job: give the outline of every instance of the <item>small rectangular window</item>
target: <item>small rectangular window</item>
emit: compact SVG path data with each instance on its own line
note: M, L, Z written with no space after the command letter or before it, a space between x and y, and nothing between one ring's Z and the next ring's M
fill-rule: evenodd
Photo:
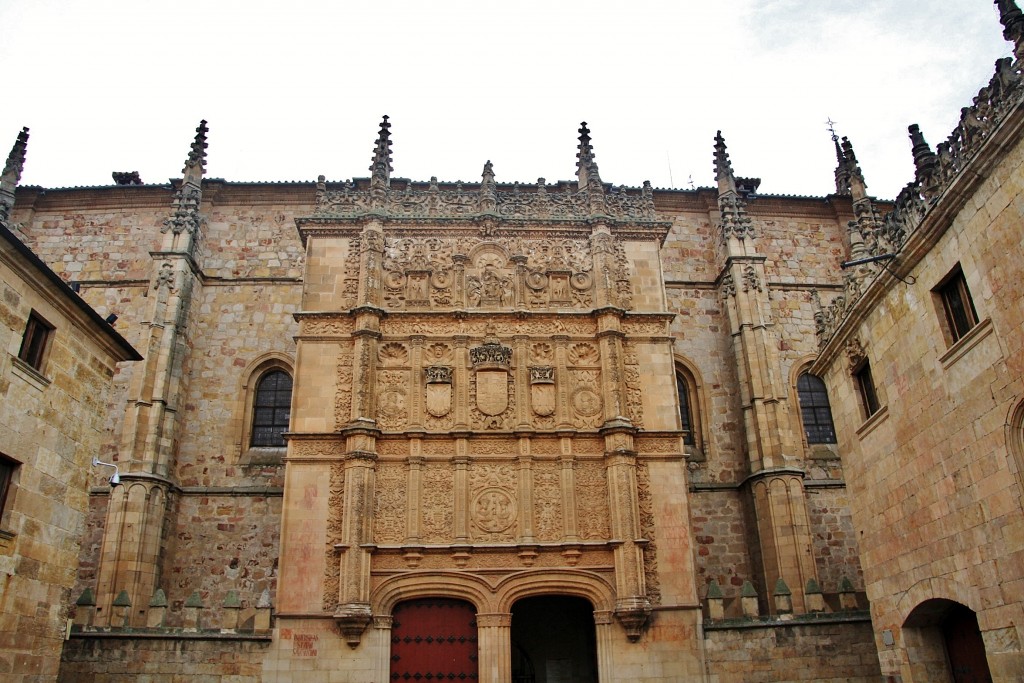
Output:
M959 264L950 275L934 290L941 299L951 339L954 343L960 339L978 324L978 317L965 279Z
M19 464L15 461L0 454L0 515L4 512L6 508L8 493L15 471Z
M865 360L854 370L853 375L857 384L863 407L867 417L869 417L878 411L880 407L872 376L869 362Z
M18 357L27 364L36 370L41 372L45 360L50 338L54 327L34 311L32 311L27 322Z

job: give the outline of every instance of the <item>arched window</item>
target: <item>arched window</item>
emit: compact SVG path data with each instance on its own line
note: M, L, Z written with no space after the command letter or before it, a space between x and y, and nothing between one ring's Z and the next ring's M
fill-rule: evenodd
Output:
M252 424L250 447L282 447L286 445L282 434L288 430L292 388L292 378L286 371L275 369L263 375L258 382L253 401Z
M684 433L684 444L691 446L696 446L695 428L695 424L691 407L693 403L692 398L693 387L682 372L677 369L676 376L677 392L679 400L680 415L681 421L681 428Z
M805 371L799 377L797 384L797 390L804 430L808 444L836 444L836 436L826 386L820 378Z

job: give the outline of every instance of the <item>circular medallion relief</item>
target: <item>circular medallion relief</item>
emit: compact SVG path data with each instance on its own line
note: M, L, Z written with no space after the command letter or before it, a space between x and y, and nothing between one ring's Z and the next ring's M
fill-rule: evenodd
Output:
M403 273L395 271L389 271L384 275L384 280L387 287L395 289L399 289L405 286L406 281L406 277Z
M528 274L525 281L527 286L531 289L537 291L544 289L547 286L548 280L547 276L543 273L535 271Z
M576 273L570 278L570 283L573 288L579 291L590 290L592 283L592 276L587 273Z
M473 519L477 527L481 530L488 533L498 533L506 530L514 524L516 517L516 505L511 496L503 490L495 488L489 488L480 492L476 497L473 503Z
M575 390L572 395L571 400L573 407L577 413L583 416L588 417L594 416L600 412L602 405L601 397L594 390L589 387L580 387Z

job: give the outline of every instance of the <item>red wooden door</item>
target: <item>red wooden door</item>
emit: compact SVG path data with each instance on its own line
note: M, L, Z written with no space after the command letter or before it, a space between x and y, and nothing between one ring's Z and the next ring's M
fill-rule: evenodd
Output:
M973 611L960 606L952 608L943 622L942 629L954 683L991 683L992 679L988 668L984 645L976 617Z
M399 603L393 611L391 646L391 681L414 681L421 683L448 681L474 681L478 680L477 655L477 633L474 606L458 599L430 598Z

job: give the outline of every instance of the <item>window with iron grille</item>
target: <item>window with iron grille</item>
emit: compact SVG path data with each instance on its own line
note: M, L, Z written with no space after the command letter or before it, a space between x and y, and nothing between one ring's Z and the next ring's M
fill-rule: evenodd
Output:
M797 388L802 420L808 444L836 444L836 437L827 390L825 384L819 377L805 372L798 379Z
M292 378L285 371L274 370L261 377L257 385L253 405L252 431L250 447L285 447L283 435L288 429L292 389Z
M46 356L50 340L54 327L34 311L32 311L27 322L18 356L23 361L36 370L41 372Z
M9 490L16 470L19 465L18 462L0 454L0 515L5 511Z

